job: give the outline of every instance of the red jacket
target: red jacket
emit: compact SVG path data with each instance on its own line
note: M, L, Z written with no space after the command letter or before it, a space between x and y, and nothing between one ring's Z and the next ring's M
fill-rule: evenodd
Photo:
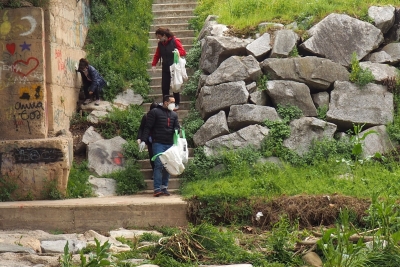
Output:
M180 40L178 38L174 37L170 37L166 42L159 42L160 45L160 43L165 46L172 40L170 39L174 38L175 40L175 42L176 50L177 48L181 57L186 56L186 52L183 47ZM160 59L161 55L158 46L157 48L153 58L152 65L152 66L156 66L157 63Z

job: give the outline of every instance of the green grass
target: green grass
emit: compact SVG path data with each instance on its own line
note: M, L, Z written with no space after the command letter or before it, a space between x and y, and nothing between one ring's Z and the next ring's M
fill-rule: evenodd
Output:
M196 29L201 29L202 23L209 14L217 15L219 23L228 25L232 25L237 28L255 27L262 22L273 22L287 24L294 21L298 22L299 26L307 29L313 23L320 20L331 13L345 13L364 20L368 20L367 13L369 6L374 5L399 5L399 1L387 0L372 1L364 0L320 0L316 1L306 0L298 0L294 1L282 0L249 0L245 1L241 0L222 0L218 1L210 0L199 0L195 13L199 17L191 22ZM311 17L311 24L308 18Z
M351 196L359 198L370 198L373 192L387 192L391 194L397 194L400 188L400 169L398 166L391 172L379 163L371 163L361 166L357 166L352 170L343 163L337 163L333 161L317 163L313 166L301 167L294 167L288 164L284 164L282 168L276 166L271 164L249 164L245 163L239 164L232 170L221 175L213 174L207 177L186 184L182 190L182 194L186 197L197 196L201 197L220 196L231 196L239 198L246 198L254 196L273 198L282 195L290 196L300 194L320 195L321 194L339 194Z

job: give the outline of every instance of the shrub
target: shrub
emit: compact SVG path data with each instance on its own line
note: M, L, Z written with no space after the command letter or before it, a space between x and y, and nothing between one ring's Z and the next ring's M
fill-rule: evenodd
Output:
M83 161L81 164L74 162L73 163L68 180L67 191L67 198L80 198L89 197L93 196L92 188L88 181L89 176L90 172L88 168L87 161Z
M194 147L193 137L194 135L200 128L204 123L203 119L201 119L200 113L193 108L189 110L188 116L183 119L183 127L185 131L186 137L188 144L189 147Z

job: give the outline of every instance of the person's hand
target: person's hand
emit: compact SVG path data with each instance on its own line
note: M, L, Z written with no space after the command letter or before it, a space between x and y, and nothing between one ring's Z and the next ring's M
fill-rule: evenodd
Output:
M89 94L92 95L93 93L93 91L89 91Z
M142 139L137 139L138 146L139 144L140 146L141 140Z
M145 142L142 141L139 145L139 152L140 152L144 151L145 147Z
M156 71L156 66L152 66L152 72L155 73Z
M75 70L77 73L78 69L78 63L75 63Z

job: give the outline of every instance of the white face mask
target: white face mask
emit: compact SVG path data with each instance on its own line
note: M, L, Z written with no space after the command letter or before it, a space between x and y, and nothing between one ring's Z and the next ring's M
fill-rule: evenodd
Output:
M175 107L175 103L170 103L168 106L168 110L173 111L173 110Z

